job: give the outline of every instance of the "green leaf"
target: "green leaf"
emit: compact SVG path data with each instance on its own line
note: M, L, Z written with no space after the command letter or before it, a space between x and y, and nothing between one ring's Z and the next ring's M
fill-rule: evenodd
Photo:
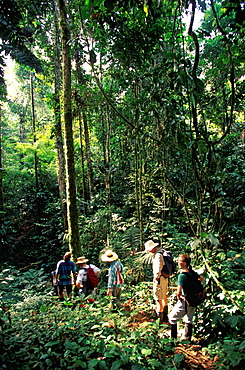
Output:
M115 360L117 361L114 361L112 365L110 370L116 370L120 368L122 364L123 363L119 360Z
M80 344L79 346L76 342L72 342L68 340L66 340L65 343L66 348L69 349L76 349L80 348Z
M231 351L233 352L229 352L229 358L233 366L237 366L240 362L242 358L242 354L240 352L236 351Z
M89 369L93 368L98 364L99 360L97 359L92 359L88 361L88 367Z
M133 364L131 368L131 370L147 370L140 364Z
M181 363L185 356L183 355L185 354L178 353L180 354L176 354L174 357L174 362L178 364Z
M84 369L85 369L89 368L87 367L87 363L79 359L76 359L75 361L76 365Z
M214 234L210 233L209 235L208 233L207 240L209 240L212 245L217 246L219 244L219 240L218 239Z
M40 308L41 313L42 312L46 312L47 310L47 306L46 305L42 305Z
M58 340L54 340L56 341L50 341L44 345L46 346L44 347L59 345L60 343L60 341Z
M151 354L152 353L152 349L147 348L149 349L144 348L140 350L142 351L140 352L144 355L146 355L146 356Z
M237 326L238 320L238 316L230 316L232 317L228 317L225 321L229 323L231 327L235 328Z

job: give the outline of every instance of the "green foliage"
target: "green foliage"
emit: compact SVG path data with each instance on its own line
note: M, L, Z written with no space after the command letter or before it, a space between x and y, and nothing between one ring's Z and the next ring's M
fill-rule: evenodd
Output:
M245 365L245 356L244 352L245 344L244 338L240 338L236 339L225 338L223 342L218 342L212 345L207 348L207 352L214 358L215 356L217 369L225 370L234 369L242 369Z
M4 292L2 296L1 307L8 305L11 321L3 325L0 334L3 345L0 351L1 364L2 368L13 369L17 362L20 369L37 367L42 368L51 367L55 369L61 369L66 368L71 369L75 367L82 368L108 369L131 368L140 369L157 367L163 369L172 368L171 361L164 356L165 351L172 352L168 339L158 338L159 324L146 322L134 332L126 327L130 320L130 315L122 311L115 313L109 311L110 302L108 297L98 296L92 305L82 298L76 300L74 310L71 302L67 301L62 304L49 297L47 288L42 283L44 275L42 270L19 273L4 269L1 275L8 284L8 288ZM139 301L133 312L134 316L143 307L148 308L145 304L149 291L145 290L144 295L137 289L133 298ZM14 303L19 300L9 294L11 289L19 292L15 295L20 297L22 302ZM1 310L3 318L7 314ZM24 283L25 289L20 289ZM123 300L127 299L126 292Z
M47 284L47 276L43 269L32 269L23 273L11 267L3 269L0 275L0 281L3 288L0 299L0 335L2 345L0 349L0 362L2 368L15 369L18 362L18 369L46 368L63 369L136 369L186 369L185 354L177 354L173 352L174 348L168 336L169 328L164 326L159 326L158 319L155 323L151 318L152 287L147 283L141 283L134 287L125 285L123 290L122 301L125 308L130 306L130 311L122 309L117 312L110 310L110 298L104 295L103 289L96 294L94 303L90 303L83 297L75 297L70 301L59 302L56 297L52 297L52 287ZM237 369L242 367L244 363L244 331L243 316L235 322L234 317L226 310L225 319L226 335L209 345L207 340L203 350L216 360L217 369ZM206 333L218 334L219 321L213 319L212 327L205 321ZM143 313L148 315L148 320L140 321L135 327L134 322ZM210 308L210 304L199 309L204 316ZM198 314L198 326L202 326L203 317ZM237 339L233 338L232 333L237 333ZM222 317L219 310L217 317ZM239 331L239 320L242 326ZM228 336L227 328L231 329Z

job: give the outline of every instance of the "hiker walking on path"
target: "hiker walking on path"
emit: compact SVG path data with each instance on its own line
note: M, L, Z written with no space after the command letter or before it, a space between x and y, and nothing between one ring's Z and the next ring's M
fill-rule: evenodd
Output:
M168 322L168 302L167 298L168 284L168 276L163 273L162 271L164 267L165 263L163 255L163 250L159 247L159 243L155 243L153 240L148 240L145 244L145 251L149 252L154 254L152 262L153 272L153 293L154 299L156 303L156 312L157 316L160 320L161 323Z
M100 272L99 268L92 264L86 264L89 260L84 257L78 257L76 264L78 267L77 266L78 272L76 282L76 286L78 289L79 295L83 293L86 296L94 292L94 288L98 285L98 276Z
M171 327L171 338L177 338L177 322L185 316L185 339L191 340L192 332L192 322L195 311L196 306L194 302L193 303L194 306L190 305L191 301L188 302L188 296L194 298L195 281L200 282L204 280L203 276L194 271L191 266L191 258L187 254L183 254L179 256L178 263L181 272L178 276L178 280L177 295L178 302L177 302L169 316L169 320Z
M58 295L60 300L64 300L64 288L66 288L67 296L70 297L72 292L72 274L73 276L74 282L76 277L75 278L76 267L74 262L70 261L71 257L71 253L70 252L66 252L62 260L57 263L56 271L56 275L58 283Z
M118 260L118 255L114 252L111 250L107 250L101 257L102 262L106 262L110 263L110 266L108 272L108 287L107 294L108 296L112 296L113 298L112 302L113 308L120 307L121 307L120 297L121 295L121 290L123 282L123 276L122 278L123 271L123 267L122 263Z

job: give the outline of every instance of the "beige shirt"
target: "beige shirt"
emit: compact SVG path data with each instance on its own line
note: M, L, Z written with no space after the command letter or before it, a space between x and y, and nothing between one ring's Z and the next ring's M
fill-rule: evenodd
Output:
M161 275L161 271L165 263L164 260L162 253L157 253L160 251L162 251L162 249L158 248L154 254L154 256L152 262L153 270L154 280L157 279L159 279Z

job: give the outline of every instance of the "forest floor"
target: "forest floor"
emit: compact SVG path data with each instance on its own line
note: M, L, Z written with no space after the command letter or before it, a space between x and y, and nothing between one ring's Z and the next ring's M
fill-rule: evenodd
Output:
M185 343L177 342L174 352L176 354L184 354L183 364L185 369L190 370L212 370L216 368L215 363L217 359L212 360L205 352L200 344L198 344L198 339L193 336L193 339L191 343ZM129 322L127 326L130 329L135 330L140 326L145 326L147 322L154 322L156 319L154 312L148 311L142 309L137 311L136 313L132 315ZM170 337L170 328L169 323L164 325L160 335L166 337ZM125 312L132 312L132 307L128 301L123 305ZM180 329L178 333L182 336L184 331ZM181 340L181 336L177 339Z

